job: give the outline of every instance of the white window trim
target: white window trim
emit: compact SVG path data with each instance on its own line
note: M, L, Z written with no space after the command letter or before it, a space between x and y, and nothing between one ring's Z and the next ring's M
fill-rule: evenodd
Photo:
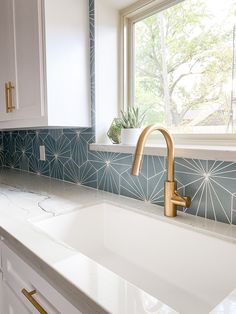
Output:
M180 2L185 0L139 0L139 1L120 11L121 24L120 35L121 33L120 47L121 45L120 54L120 108L125 111L127 104L133 104L133 78L134 72L132 58L133 60L133 24L138 21L153 14L154 11L158 12ZM174 139L176 144L180 144L192 146L195 145L222 146L227 146L236 147L236 134L173 134ZM162 138L154 133L150 138L149 142L151 145L156 143Z
M200 145L185 145L175 145L175 157L196 159L207 160L215 160L232 162L236 162L236 146L232 147L233 146L216 146L210 145L212 146ZM135 146L118 144L106 144L108 143L100 144L94 143L89 145L90 151L110 152L119 153L134 154L135 150ZM166 150L166 144L161 144L157 143L154 145L146 145L144 149L144 154L154 156L166 156L167 151Z

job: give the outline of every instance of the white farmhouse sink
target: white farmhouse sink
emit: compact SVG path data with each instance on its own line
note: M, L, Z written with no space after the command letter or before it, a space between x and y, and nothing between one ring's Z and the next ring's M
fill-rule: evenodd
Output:
M168 223L172 220L165 220L153 217L106 203L89 207L67 214L47 219L34 224L52 237L63 242L88 256L97 262L116 273L182 314L201 314L208 313L232 291L236 288L236 245L218 238L195 231L190 228L186 228L179 224Z

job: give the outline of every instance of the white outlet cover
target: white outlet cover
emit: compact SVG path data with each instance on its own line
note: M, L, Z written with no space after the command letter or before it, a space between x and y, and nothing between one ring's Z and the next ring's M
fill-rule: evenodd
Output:
M40 155L40 160L45 161L46 160L45 153L45 146L44 145L40 145L39 147Z

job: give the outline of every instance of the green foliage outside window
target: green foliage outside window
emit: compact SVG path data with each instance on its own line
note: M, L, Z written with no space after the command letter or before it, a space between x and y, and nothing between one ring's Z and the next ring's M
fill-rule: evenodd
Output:
M146 124L155 123L161 123L178 133L220 133L235 132L236 118L236 91L234 79L236 74L233 70L233 64L236 60L233 60L235 27L236 19L235 15L236 9L235 1L231 0L220 1L212 0L186 0L178 4L155 14L136 23L134 27L135 33L135 105L144 109L148 108L146 120Z

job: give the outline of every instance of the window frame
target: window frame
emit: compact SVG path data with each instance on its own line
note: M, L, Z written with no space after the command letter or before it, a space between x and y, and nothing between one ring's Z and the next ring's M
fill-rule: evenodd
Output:
M126 110L128 105L132 105L134 101L134 29L133 25L137 22L145 18L186 0L140 0L135 3L120 11L120 64L120 109ZM227 134L217 133L213 134L209 133L183 134L172 133L175 140L176 144L193 145L225 146L236 146L236 134ZM150 144L155 143L157 139L161 139L161 136L157 134L151 134L149 141Z

